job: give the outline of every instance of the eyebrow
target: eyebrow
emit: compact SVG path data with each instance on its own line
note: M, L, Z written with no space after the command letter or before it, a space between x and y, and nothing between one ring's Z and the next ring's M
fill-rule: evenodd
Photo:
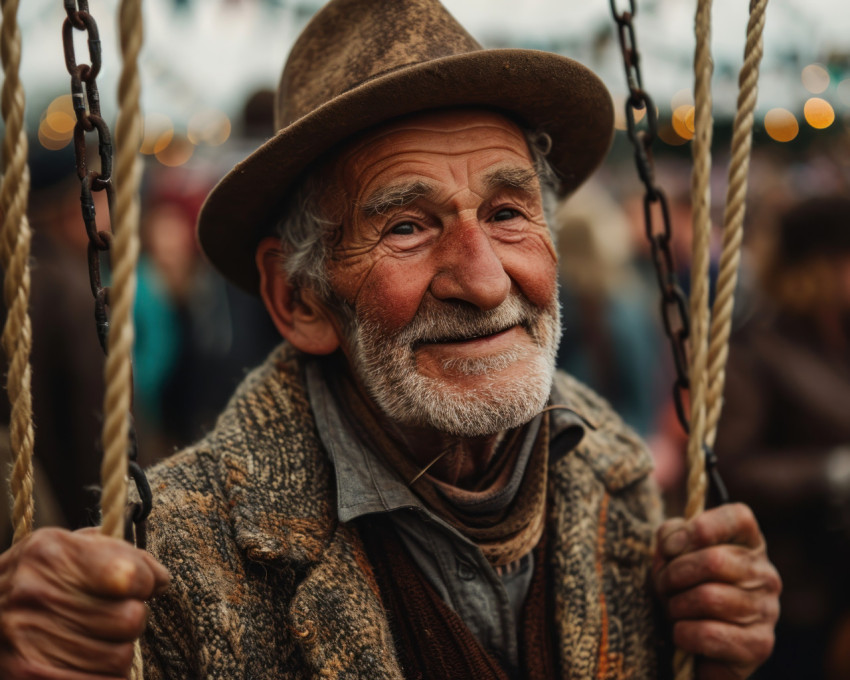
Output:
M501 188L513 189L529 193L533 193L539 190L539 182L537 173L533 168L513 167L505 167L494 170L485 177L484 182L485 187L491 191Z
M409 205L422 197L432 194L434 190L433 186L421 180L416 180L410 182L402 183L379 188L359 205L360 211L370 217L386 214L392 208L400 208Z

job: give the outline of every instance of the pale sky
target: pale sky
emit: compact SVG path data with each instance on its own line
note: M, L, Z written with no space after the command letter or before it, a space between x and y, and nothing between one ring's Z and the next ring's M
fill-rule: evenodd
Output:
M252 0L192 0L183 15L174 15L173 0L145 0L146 35L142 61L144 109L184 121L200 108L214 107L234 116L248 92L260 85L275 86L288 47L308 14L321 3L314 0L283 0L261 4ZM561 52L578 59L598 72L616 97L625 91L624 77L611 24L609 0L444 0L449 9L485 44L537 47ZM838 114L850 112L850 101L842 103L838 83L850 77L850 5L846 0L771 0L766 14L765 51L759 97L759 112L778 106L799 110L808 94L800 81L800 69L811 62L825 62L832 53L844 53L846 71L836 71L828 90L822 96L831 100ZM664 106L677 91L692 88L693 28L694 0L639 0L636 24L646 86L659 105ZM24 45L23 74L32 116L36 116L52 98L69 90L61 46L61 26L64 14L61 0L26 0L20 11ZM745 0L714 0L715 116L728 116L734 107L738 67L742 59L748 4ZM104 113L113 105L119 68L114 24L118 0L90 0L90 10L97 19L104 47L104 71L99 81ZM79 61L88 61L84 42L79 42ZM594 44L607 34L614 40L602 41L603 48L594 53ZM628 0L620 0L619 6L626 8Z

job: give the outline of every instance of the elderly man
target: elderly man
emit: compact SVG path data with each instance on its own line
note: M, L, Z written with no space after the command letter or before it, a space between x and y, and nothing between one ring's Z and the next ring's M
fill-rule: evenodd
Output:
M39 532L0 558L0 669L4 678L123 678L130 664L130 641L143 632L147 599L150 607L144 639L147 678L651 678L665 673L670 640L695 655L702 678L745 678L771 651L779 585L754 518L744 506L729 506L663 525L652 543L661 512L644 447L600 398L553 367L559 332L555 252L545 216L548 198L576 187L599 164L611 139L611 101L599 80L579 64L555 55L519 50L484 51L435 0L332 0L309 24L291 52L280 86L277 135L225 177L209 198L198 225L204 250L228 278L261 295L286 343L244 382L208 437L149 472L156 499L149 527L149 554L91 533Z

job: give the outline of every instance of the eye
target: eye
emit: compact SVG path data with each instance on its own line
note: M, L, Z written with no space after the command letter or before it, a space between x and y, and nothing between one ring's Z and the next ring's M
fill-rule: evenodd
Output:
M520 215L518 211L508 208L502 208L496 212L493 216L493 221L506 221L514 218Z
M404 236L416 234L416 225L411 222L403 222L393 226L389 231L391 234Z

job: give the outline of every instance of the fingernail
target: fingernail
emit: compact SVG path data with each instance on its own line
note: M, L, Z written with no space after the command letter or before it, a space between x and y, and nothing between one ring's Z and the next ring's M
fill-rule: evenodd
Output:
M688 538L687 530L683 529L678 529L666 537L663 542L663 549L664 553L671 556L673 555L677 555L683 551L686 546Z

